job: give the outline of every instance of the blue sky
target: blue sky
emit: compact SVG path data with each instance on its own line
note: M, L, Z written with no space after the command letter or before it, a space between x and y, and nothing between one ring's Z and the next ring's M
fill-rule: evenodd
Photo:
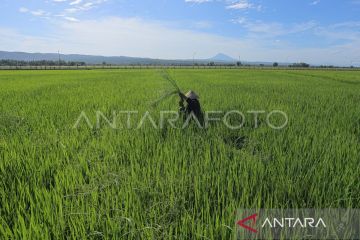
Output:
M140 1L118 0L1 0L0 5L0 50L12 51L51 52L94 54L110 56L119 55L173 59L207 58L221 52L238 59L250 61L306 62L317 64L360 65L360 0L211 0L144 0Z

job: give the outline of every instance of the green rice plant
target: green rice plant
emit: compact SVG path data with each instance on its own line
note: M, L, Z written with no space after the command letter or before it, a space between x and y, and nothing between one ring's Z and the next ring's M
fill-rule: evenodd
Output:
M178 92L182 92L181 91L175 80L173 79L167 70L162 70L161 73L161 77L162 75L163 79L167 80Z
M151 103L151 105L153 108L157 107L160 103L172 96L176 94L182 93L176 82L171 76L168 72L167 70L163 70L159 72L162 78L168 82L176 90L167 90L157 99Z
M120 127L126 124L126 116L118 121L119 127L114 129L104 122L100 128L96 128L96 111L100 111L112 122L112 111L136 110L140 113L132 115L131 125L136 127L144 112L150 111L154 121L159 122L159 110L177 110L177 101L158 101L159 109L150 108L147 103L158 98L158 90L167 88L157 70L144 69L100 70L86 71L0 71L0 239L232 239L236 230L234 212L240 208L360 208L359 172L360 132L360 94L360 75L358 71L226 69L172 69L164 76L171 87L168 94L175 94L181 85L201 93L202 108L206 111L220 111L239 110L245 114L244 126L237 130L228 129L222 123L215 123L205 130L190 128L182 130L170 128L156 129L147 124L139 129ZM287 113L289 120L287 127L281 130L270 129L266 124L266 114L259 114L257 128L250 110L281 110ZM90 128L82 120L77 129L72 128L82 111L86 114L94 127ZM176 75L176 82L166 79ZM274 123L280 123L281 119L274 118Z

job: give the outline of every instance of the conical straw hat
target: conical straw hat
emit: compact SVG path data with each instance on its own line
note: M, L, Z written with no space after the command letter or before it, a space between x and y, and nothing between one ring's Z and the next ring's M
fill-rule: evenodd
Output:
M191 90L185 94L186 97L192 99L199 99L199 96L193 91Z

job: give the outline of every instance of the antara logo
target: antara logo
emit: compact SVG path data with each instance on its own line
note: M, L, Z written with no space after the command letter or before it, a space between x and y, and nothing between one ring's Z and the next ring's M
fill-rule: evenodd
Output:
M298 226L302 228L308 228L306 227L316 228L320 226L321 224L326 229L326 225L322 218L319 218L316 222L316 219L312 218L306 218L302 219L298 218L283 218L277 219L279 218L273 218L272 221L268 218L267 217L262 225L262 228L266 226L268 226L272 228L279 227L283 228L285 227L294 228Z
M326 224L322 218L317 219L311 218L295 218L291 217L281 218L269 218L267 217L261 225L261 228L269 227L272 228L297 228L295 227L308 228L306 227L315 228L322 227L326 228ZM238 221L237 224L238 225L243 228L254 233L257 233L257 230L255 229L258 215L257 213Z
M251 220L252 220L252 225L256 225L256 219L258 215L259 214L254 214L237 222L238 225L252 232L257 233L257 230L245 224L245 222L247 222Z

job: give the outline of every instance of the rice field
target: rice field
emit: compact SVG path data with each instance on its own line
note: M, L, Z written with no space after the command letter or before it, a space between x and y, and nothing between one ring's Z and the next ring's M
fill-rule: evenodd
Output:
M116 111L139 111L130 119L135 127L147 110L156 123L160 118L160 110L178 110L178 97L174 95L162 100L155 108L150 105L171 87L155 69L125 70L0 71L0 239L232 239L236 230L234 211L241 208L360 208L360 71L293 70L179 69L169 71L182 91L193 90L198 93L204 111L241 111L245 117L244 126L237 130L229 129L220 122L213 123L206 129L199 129L192 125L187 129L155 128L147 121L141 128L125 128L126 118L120 116L116 130L104 121L96 128L96 112L100 111L110 119ZM266 114L274 110L281 110L288 115L288 125L280 130L271 129L266 123ZM83 111L94 127L90 128L85 121L81 121L77 129L73 126ZM249 111L266 111L259 116L257 127ZM274 118L274 123L284 121Z

